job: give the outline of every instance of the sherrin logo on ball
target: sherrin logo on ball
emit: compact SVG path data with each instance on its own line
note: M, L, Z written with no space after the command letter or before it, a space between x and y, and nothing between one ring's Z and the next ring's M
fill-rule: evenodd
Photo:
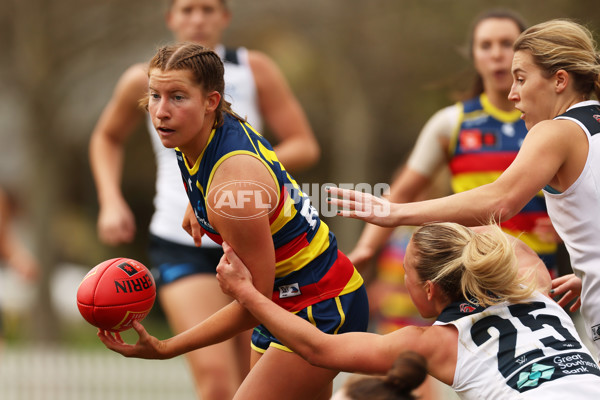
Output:
M115 258L103 262L91 269L83 279L78 288L77 295L77 304L81 314L87 322L99 328L114 332L119 332L130 328L134 320L141 320L145 318L152 308L156 295L156 289L154 280L149 270L141 263L135 260L127 258Z

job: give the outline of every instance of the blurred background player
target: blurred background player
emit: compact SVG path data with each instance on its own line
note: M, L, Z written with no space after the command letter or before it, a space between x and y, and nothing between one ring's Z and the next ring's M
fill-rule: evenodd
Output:
M20 277L29 282L33 282L39 277L39 265L36 259L22 242L17 235L13 221L13 217L15 213L15 206L12 198L4 189L0 187L0 262L15 271ZM0 348L2 345L2 317L0 314Z
M468 100L459 102L435 113L425 125L409 158L406 165L390 187L390 198L392 202L413 202L429 188L436 173L445 164L450 168L452 191L460 192L492 182L507 168L515 157L527 132L524 122L520 118L521 113L508 98L512 83L511 66L513 55L512 44L525 28L525 23L519 15L509 10L495 9L484 12L474 20L469 41L469 53L477 73L476 80ZM543 197L538 195L516 216L501 225L505 232L517 236L538 253L549 269L551 276L556 276L556 243L546 210ZM356 265L360 265L374 256L389 237L392 230L367 224L356 246L349 256Z
M182 185L174 150L164 148L147 115L138 106L138 101L149 91L146 64L138 64L129 68L121 77L93 132L90 144L90 160L97 188L99 202L98 235L105 244L116 245L133 241L136 229L134 216L122 193L120 185L123 165L125 141L140 124L146 122L156 156L157 170L155 209L150 226L150 260L157 277L160 303L174 332L179 333L197 324L230 301L220 290L214 277L215 269L223 250L205 235L200 246L181 227L188 200ZM222 36L232 17L225 0L170 0L165 22L177 41L193 41L215 50L225 63L225 96L236 112L245 117L258 130L262 132L263 119L278 144L274 149L287 170L294 171L311 166L318 160L320 150L307 119L281 72L271 59L262 53L241 48L229 49L221 44ZM248 370L250 333L238 338L238 344L230 341L189 353L187 357L195 381L196 391L203 400L231 398Z

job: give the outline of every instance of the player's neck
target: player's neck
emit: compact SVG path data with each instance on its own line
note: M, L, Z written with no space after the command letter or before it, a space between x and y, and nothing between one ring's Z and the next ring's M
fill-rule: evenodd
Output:
M213 113L205 121L200 131L194 139L185 145L178 147L181 151L186 159L188 166L192 167L195 165L198 159L202 154L207 145L215 123L215 118Z

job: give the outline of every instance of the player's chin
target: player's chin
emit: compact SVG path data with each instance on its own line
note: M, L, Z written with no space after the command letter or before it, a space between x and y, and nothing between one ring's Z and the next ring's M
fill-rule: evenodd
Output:
M172 149L178 147L178 146L172 138L173 137L165 137L161 136L160 138L162 145L166 148Z

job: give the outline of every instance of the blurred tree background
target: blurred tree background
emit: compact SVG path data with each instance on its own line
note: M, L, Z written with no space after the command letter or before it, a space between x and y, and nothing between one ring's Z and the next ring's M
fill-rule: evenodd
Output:
M88 161L88 141L95 123L121 73L132 63L148 60L158 46L173 40L163 23L167 0L3 0L0 4L0 44L3 56L0 60L0 185L7 187L18 199L23 234L43 265L43 279L39 287L31 336L39 339L58 340L62 330L51 302L50 281L61 263L81 265L85 271L104 259L125 255L147 263L145 245L154 189L154 165L147 132L140 130L130 141L123 186L136 214L139 235L133 244L112 249L100 244L96 235L97 200ZM465 48L471 20L480 12L491 7L509 7L521 13L531 25L552 18L572 18L597 31L600 12L596 1L586 0L324 0L283 1L269 0L230 0L234 18L224 41L231 46L241 45L266 52L279 64L308 115L324 153L317 167L295 176L300 183L386 183L407 156L422 125L438 109L453 102L455 93L470 87L473 72ZM337 234L342 250L350 250L363 226L360 222L335 218L326 220Z

